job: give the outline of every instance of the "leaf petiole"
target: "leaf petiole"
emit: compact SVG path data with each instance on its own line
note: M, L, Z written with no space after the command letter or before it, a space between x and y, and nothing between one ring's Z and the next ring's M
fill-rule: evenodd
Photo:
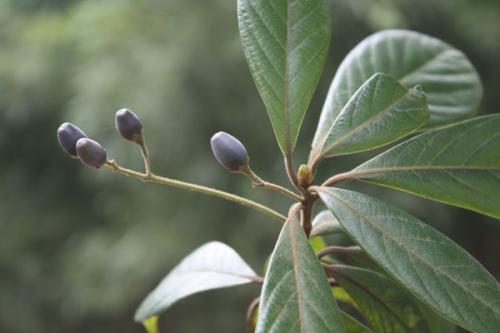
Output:
M359 246L352 246L348 247L338 246L328 246L330 247L326 247L317 253L318 260L325 256L331 254L348 254L346 255L353 254L362 254L363 252Z
M261 187L281 193L290 198L297 201L302 201L303 199L301 196L282 186L266 181L261 178L248 166L242 173L249 177L253 185L257 187Z

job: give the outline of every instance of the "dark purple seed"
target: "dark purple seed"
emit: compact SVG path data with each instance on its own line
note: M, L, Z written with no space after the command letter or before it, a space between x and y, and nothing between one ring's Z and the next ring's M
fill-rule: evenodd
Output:
M65 122L58 127L57 133L57 137L60 145L65 152L71 156L76 158L77 156L76 148L76 144L79 139L88 137L81 129L74 125L68 122Z
M240 171L248 165L248 157L247 150L240 141L231 135L225 132L221 131L212 136L210 141L212 150L214 155L217 160L222 166L228 170L233 172Z
M100 144L95 141L88 138L83 138L78 140L76 144L76 148L77 154L79 158L85 165L96 168L99 168L106 163L107 159L107 155L106 151Z
M128 109L124 108L117 111L115 117L115 124L117 129L121 136L128 140L133 141L140 144L142 143L142 134L143 128L142 124L136 114Z

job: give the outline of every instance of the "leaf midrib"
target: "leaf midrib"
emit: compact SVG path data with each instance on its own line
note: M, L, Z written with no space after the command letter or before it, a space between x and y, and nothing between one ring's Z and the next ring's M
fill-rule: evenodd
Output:
M484 166L467 166L445 165L418 165L412 166L392 167L374 168L366 170L360 169L363 165L357 168L350 172L352 178L361 178L375 174L392 173L404 172L415 171L444 171L448 170L459 171L461 170L466 171L491 171L500 172L500 166L496 167Z
M239 274L225 272L221 271L211 270L203 270L197 269L199 270L191 270L188 272L184 272L176 273L172 275L172 278L177 278L181 276L189 275L193 273L208 273L206 272L213 273L223 275L228 275L248 280L248 283L253 282L256 276L253 277ZM166 297L159 297L147 308L154 308L159 307L159 304L161 304L165 301ZM171 306L173 304L170 300L166 305L160 306L163 308L166 306L167 308Z
M246 279L250 282L254 281L257 276L256 274L253 276L242 274L241 274L219 270L201 269L194 269L189 271L174 273L176 272L171 272L173 273L172 277L199 273L212 273L220 275L227 275L240 278Z
M289 62L290 48L290 33L291 29L290 25L291 9L290 0L287 0L286 3L287 8L286 19L286 31L285 52L286 50L285 59L285 70L284 77L283 98L285 130L285 147L286 155L290 157L292 149L290 139L290 133L289 112L290 112L288 95L289 89L289 74L290 66ZM268 1L274 1L270 0Z
M303 313L304 311L304 305L303 301L304 299L303 291L299 282L300 280L300 274L298 265L299 261L298 262L297 248L296 237L298 236L295 232L295 226L291 225L289 227L290 241L291 251L292 249L293 264L292 264L294 272L295 279L295 283L297 294L298 300L299 314L299 318L300 322L301 332L305 332ZM288 223L296 223L294 219L290 219Z
M451 52L455 51L454 50L448 47L446 48L445 48L423 63L416 68L412 70L398 79L398 80L402 85L406 84L402 81L404 81L415 74L428 66L439 59L440 58L445 54Z
M428 263L425 259L417 254L411 250L407 248L400 246L401 243L396 241L396 239L390 235L386 233L366 216L350 205L344 200L327 190L324 190L327 194L333 196L339 201L369 224L381 234L394 243L400 248L405 249L407 253L412 255L418 260L427 266L436 273L438 273L434 269L432 264ZM455 280L450 276L443 271L438 271L439 273L447 278L462 290L466 293L472 296L481 303L491 310L495 315L500 316L500 310L491 307L491 305L480 298L474 293L470 292L465 288L464 288Z

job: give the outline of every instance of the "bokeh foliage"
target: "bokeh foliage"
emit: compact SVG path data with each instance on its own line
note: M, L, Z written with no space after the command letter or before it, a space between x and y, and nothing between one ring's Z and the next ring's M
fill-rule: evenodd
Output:
M141 332L141 328L132 322L132 312L142 298L183 256L202 243L216 239L233 246L259 273L281 227L268 218L230 203L197 194L145 184L100 170L94 171L63 155L54 136L57 126L64 121L74 122L106 147L110 156L130 167L141 168L138 150L114 133L113 113L124 105L139 114L145 126L155 170L160 174L199 182L245 195L283 211L289 202L272 193L253 190L244 177L231 176L221 169L210 154L209 137L220 129L236 135L248 148L255 171L284 185L281 156L265 111L246 66L237 31L236 1L217 0L209 1L135 1L131 0L83 1L0 0L0 179L0 332ZM500 3L496 0L421 0L332 0L333 36L327 67L304 123L295 154L296 163L305 160L325 95L336 67L347 52L369 33L385 28L407 28L433 35L463 50L480 71L486 93L481 112L499 112L500 67L497 60L500 53ZM385 193L386 198L450 235L483 263L498 278L500 274L499 258L500 230L495 223L478 223L487 217L370 186L367 191ZM209 331L243 332L245 307L257 293L256 287L244 286L238 289L210 292L182 302L162 317L161 325L170 331L187 332ZM327 161L318 172L321 179L336 170L355 165L367 156Z

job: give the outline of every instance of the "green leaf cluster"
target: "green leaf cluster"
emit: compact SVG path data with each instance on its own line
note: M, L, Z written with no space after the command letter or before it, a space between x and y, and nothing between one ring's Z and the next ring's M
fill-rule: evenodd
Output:
M383 333L412 332L417 333L454 332L454 324L473 332L500 333L500 284L480 263L456 243L425 223L397 208L364 194L335 187L340 181L359 180L412 193L430 199L500 218L500 115L494 115L465 120L477 113L482 96L482 85L475 68L462 52L436 38L406 30L385 30L366 38L346 56L334 77L320 117L307 164L300 167L314 176L323 159L372 150L397 143L389 149L350 171L332 176L318 186L294 182L302 196L298 205L292 205L267 265L259 302L255 333L378 332ZM290 161L298 138L301 124L319 80L328 51L331 24L326 0L238 0L238 19L243 49L253 78L266 108L279 146L286 160ZM181 298L200 291L258 281L259 277L230 249L218 243L210 243L188 257L151 293L138 310L136 320L141 321L156 315ZM319 236L347 234L356 249L327 245ZM316 201L320 201L328 208L311 221L311 210ZM365 260L354 259L354 252Z

